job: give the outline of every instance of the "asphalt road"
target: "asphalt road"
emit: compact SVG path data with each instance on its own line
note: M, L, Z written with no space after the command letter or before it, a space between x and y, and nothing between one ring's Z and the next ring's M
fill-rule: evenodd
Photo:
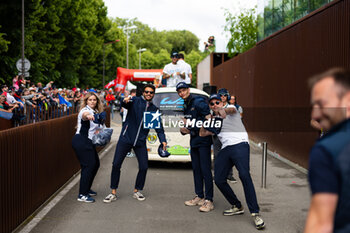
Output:
M157 162L150 163L145 188L143 192L146 197L146 201L140 202L133 198L132 194L138 168L136 158L126 158L123 165L117 201L107 204L102 201L109 192L110 172L115 149L115 143L119 135L120 125L120 115L115 115L112 127L115 128L114 141L101 160L101 165L93 185L93 189L98 192L95 203L81 203L76 200L78 192L78 182L63 197L38 223L31 232L45 233L50 232L92 232L96 233L113 232L133 233L138 232L146 233L181 232L195 233L228 232L245 233L257 231L254 226L245 202L241 182L230 184L243 204L246 211L243 215L235 216L223 216L221 211L230 206L218 189L214 189L214 201L215 209L208 213L202 213L198 211L198 207L186 207L183 202L194 197L193 177L190 164L163 163ZM251 173L256 188L258 200L261 210L261 214L266 223L265 232L278 233L291 233L302 232L310 200L306 177L306 175L274 158L269 157L268 162L267 189L260 188L261 160L261 153L259 149L251 147ZM237 170L234 175L237 177Z

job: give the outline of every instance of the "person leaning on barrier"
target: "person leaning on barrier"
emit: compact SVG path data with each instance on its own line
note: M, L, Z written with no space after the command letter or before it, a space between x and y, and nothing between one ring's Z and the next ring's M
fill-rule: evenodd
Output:
M237 169L243 186L246 202L257 229L262 229L265 227L265 223L259 214L259 206L257 201L255 189L250 174L250 168L249 164L250 156L250 150L248 136L239 114L234 106L230 105L225 109L219 94L210 95L209 103L211 109L216 117L223 119L220 133L215 127L213 132L211 128L207 130L202 127L200 131L200 136L212 135L212 132L216 133L222 145L222 147L215 161L214 175L215 183L226 199L232 206L232 207L224 211L223 215L228 216L242 214L244 213L243 206L227 182L227 177L234 164Z
M144 112L155 112L159 109L151 102L155 94L155 87L150 84L146 84L143 88L143 95L140 97L127 97L122 100L122 107L128 109L128 112L125 123L123 125L115 152L114 158L112 163L111 180L110 189L111 187L111 193L106 196L103 202L108 203L117 200L117 190L119 183L121 171L120 170L123 162L128 152L133 149L136 155L138 161L139 169L134 187L133 198L141 201L145 200L145 196L139 191L143 190L145 183L148 166L148 154L146 144L146 139L150 129L148 128L144 128ZM163 146L164 151L167 145L163 127L160 120L160 128L155 129L157 133L159 140Z
M103 126L103 122L95 122L95 116L103 111L103 106L101 101L95 93L90 92L85 95L82 101L80 110L78 115L77 124L77 129L75 134L72 140L72 146L80 163L81 169L81 175L78 199L78 201L90 203L95 201L91 196L97 195L97 193L91 189L92 184L100 165L100 163L97 151L95 145L93 145L92 140L93 135L97 133Z
M202 212L208 212L214 209L213 200L213 185L211 169L211 147L212 141L210 136L204 137L199 137L199 127L191 126L187 128L185 127L180 129L181 135L190 134L190 153L193 172L195 191L196 196L192 199L185 202L185 206L200 206L199 210ZM184 82L177 83L176 89L178 94L184 101L184 110L185 120L204 121L206 116L210 116L210 110L204 98L193 96L190 92L189 85ZM203 191L205 184L205 194Z
M13 112L13 110L19 107L18 104L12 105L14 106L9 106L6 102L6 96L2 94L0 96L0 111L6 112L9 113Z
M311 101L312 109L311 118L316 121L325 132L323 136L316 142L310 152L308 177L312 194L311 203L306 222L305 233L334 232L338 233L343 232L350 232L350 147L350 71L338 68L336 68L308 79L311 90Z

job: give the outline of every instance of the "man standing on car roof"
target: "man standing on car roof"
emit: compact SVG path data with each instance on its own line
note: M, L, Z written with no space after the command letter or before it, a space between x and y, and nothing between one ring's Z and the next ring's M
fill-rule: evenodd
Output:
M202 206L198 209L202 212L208 212L214 209L213 200L213 185L211 169L211 147L212 141L210 136L204 137L199 137L199 132L200 128L195 127L181 128L180 130L183 135L190 134L191 160L193 171L195 190L196 196L191 200L185 202L185 206ZM210 117L210 110L208 105L203 97L199 97L193 96L190 92L189 85L184 82L177 83L176 89L178 94L184 101L184 110L185 120L194 121L192 120L205 122L206 117ZM203 191L204 185L205 183L205 194Z
M149 128L144 128L144 112L156 112L158 109L152 102L155 92L155 87L150 84L146 84L143 88L143 95L140 97L128 97L123 99L121 106L129 110L119 138L114 157L111 175L111 183L110 187L112 190L110 194L103 200L105 203L109 203L117 199L116 195L119 182L122 164L128 152L132 149L134 150L138 161L139 171L136 180L133 197L140 201L146 200L144 196L140 191L144 187L148 165L148 154L146 144L146 139L149 132ZM163 145L163 149L166 150L167 144L162 124L160 120L160 128L156 129L157 134L160 141Z
M177 64L178 60L178 54L177 52L173 52L171 55L172 62L166 65L165 66L163 70L162 82L163 86L165 81L166 83L166 87L176 87L177 84L182 81L185 81L185 72L180 64Z

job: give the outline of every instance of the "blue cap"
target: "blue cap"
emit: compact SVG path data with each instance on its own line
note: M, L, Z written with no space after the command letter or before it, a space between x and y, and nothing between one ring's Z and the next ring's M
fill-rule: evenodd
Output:
M218 94L212 94L209 99L209 101L213 100L214 99L220 100L221 102L221 96Z
M229 95L229 93L227 89L223 88L222 88L218 90L218 94L223 95Z
M168 151L163 149L163 145L161 143L158 148L158 152L159 156L165 158L165 157L169 157L171 155Z
M189 88L189 85L184 82L179 82L176 86L176 91L177 91L182 88Z

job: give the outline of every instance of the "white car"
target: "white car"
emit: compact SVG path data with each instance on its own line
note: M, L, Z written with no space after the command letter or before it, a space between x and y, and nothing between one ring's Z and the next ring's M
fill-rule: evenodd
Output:
M184 114L183 109L184 100L180 97L178 95L175 87L166 87L164 88L157 88L155 92L153 102L159 109L162 114L161 116L164 129L168 145L167 151L171 153L170 157L163 158L158 155L158 148L160 144L156 133L152 128L147 138L147 147L149 160L154 161L181 162L191 162L190 153L190 135L182 135L180 132L180 128L178 124L182 119ZM190 88L191 95L198 96L196 95L202 96L208 100L209 96L206 92L195 88Z

